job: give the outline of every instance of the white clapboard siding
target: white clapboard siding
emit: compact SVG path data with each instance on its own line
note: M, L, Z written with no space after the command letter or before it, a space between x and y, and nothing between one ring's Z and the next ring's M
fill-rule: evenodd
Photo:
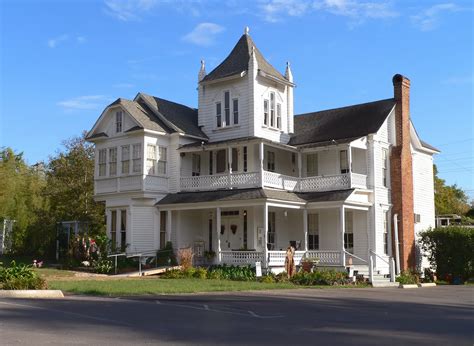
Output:
M155 250L154 246L155 242L155 230L157 226L154 221L155 219L154 215L155 209L154 207L143 207L133 206L131 209L132 224L131 237L132 241L128 250L128 251L133 253L146 251Z

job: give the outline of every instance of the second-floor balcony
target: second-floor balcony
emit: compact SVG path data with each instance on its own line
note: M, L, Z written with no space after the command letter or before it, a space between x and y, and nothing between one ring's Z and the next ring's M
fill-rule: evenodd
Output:
M267 187L297 192L317 192L355 188L367 188L367 176L363 174L353 173L347 173L334 175L303 177L290 176L264 170L263 175L259 172L252 172L210 175L181 177L180 183L181 191L201 191L221 189L246 188Z

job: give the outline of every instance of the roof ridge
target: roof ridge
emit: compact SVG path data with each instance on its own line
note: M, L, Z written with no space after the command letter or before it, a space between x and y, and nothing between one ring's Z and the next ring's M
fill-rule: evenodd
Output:
M180 103L166 99L152 95L141 92L138 93L145 96L147 96L163 101L177 105L188 108L189 109L193 110L197 110L197 108L194 108L181 103Z
M295 116L301 117L313 115L317 113L332 111L337 110L341 110L358 106L363 106L375 103L387 101L395 101L395 99L393 98L389 98L385 99L367 102L340 107L334 108L325 109L312 112L303 113L299 114L295 114Z

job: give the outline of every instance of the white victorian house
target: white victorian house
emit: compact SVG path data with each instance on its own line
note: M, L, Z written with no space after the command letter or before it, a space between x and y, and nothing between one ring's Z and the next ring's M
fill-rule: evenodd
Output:
M198 110L139 92L134 100L118 99L105 109L87 136L96 145L95 199L106 203L107 233L114 243L132 253L157 250L170 240L176 249L191 246L199 257L205 251L215 251L217 263L243 264L261 261L265 267L276 270L284 265L284 251L290 243L297 248L297 262L303 255L319 258L322 265L344 267L349 259L362 270L372 268L387 275L393 258L398 260L398 270L413 267L422 260L416 252L414 239L419 231L434 225L434 205L432 155L439 152L419 138L410 119L409 108L410 80L400 75L393 76L394 97L373 102L297 115L293 111L293 77L289 64L283 75L267 62L246 31L227 58L208 74L202 61L198 77Z

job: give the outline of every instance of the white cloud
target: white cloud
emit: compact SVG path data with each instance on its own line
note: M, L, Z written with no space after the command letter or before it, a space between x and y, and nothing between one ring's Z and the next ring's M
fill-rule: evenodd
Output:
M120 20L125 21L139 20L142 13L152 9L152 8L158 4L158 0L104 0L105 8L105 12L110 15Z
M423 31L429 31L435 29L439 24L439 18L443 13L460 11L461 10L456 4L450 3L441 3L443 4L438 4L430 7L424 10L418 14L411 17L413 23Z
M62 35L54 38L49 39L47 43L49 48L55 48L60 44L68 40L69 40L69 36L65 34Z
M105 103L112 102L110 98L103 95L87 95L85 96L81 96L62 101L58 102L57 105L67 110L91 110L98 109L104 107Z
M212 45L215 41L217 34L218 34L225 30L225 28L217 24L213 23L200 23L190 32L181 38L188 42L198 45L203 46L207 46Z
M354 0L265 0L260 6L265 20L269 22L276 22L281 20L288 16L296 17L315 12L326 12L334 15L348 17L354 22L362 22L367 19L382 19L395 17L399 15L392 7L390 2L383 1L379 2L371 1L367 1L363 2Z

